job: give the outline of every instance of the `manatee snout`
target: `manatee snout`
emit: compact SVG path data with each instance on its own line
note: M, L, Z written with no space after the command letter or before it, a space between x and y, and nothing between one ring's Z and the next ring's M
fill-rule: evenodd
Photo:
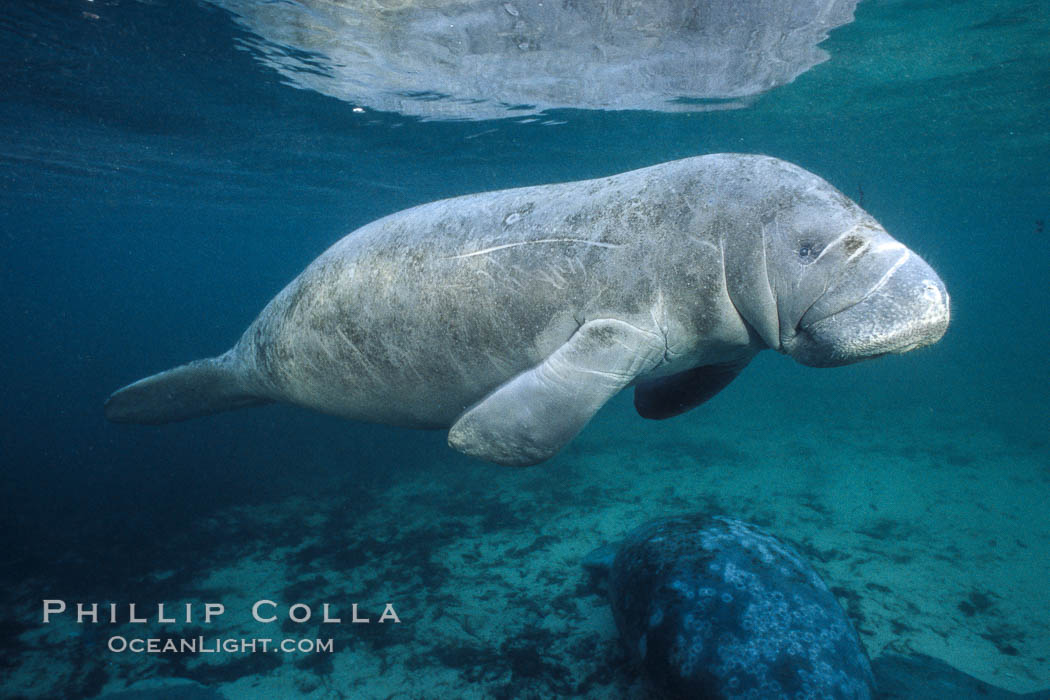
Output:
M869 274L846 279L828 289L823 298L806 312L800 321L790 354L799 362L814 367L840 366L892 353L902 353L937 342L946 333L950 317L949 295L943 282L932 268L920 257L902 244L894 241L876 247L868 255Z

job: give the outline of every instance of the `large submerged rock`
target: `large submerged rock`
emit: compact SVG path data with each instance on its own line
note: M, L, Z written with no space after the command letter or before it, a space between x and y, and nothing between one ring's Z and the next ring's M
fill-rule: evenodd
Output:
M756 527L735 519L698 514L654 520L636 529L620 545L598 549L584 562L594 575L605 580L616 624L628 652L639 660L650 680L671 698L742 698L799 698L868 699L874 696L874 681L868 658L842 608L812 567L792 549Z
M537 112L554 108L682 110L722 109L747 105L749 98L788 82L828 57L817 46L832 28L851 22L857 0L467 0L301 0L292 3L263 0L209 0L228 11L258 39L251 42L259 57L296 87L311 89L361 106L431 118L482 119Z

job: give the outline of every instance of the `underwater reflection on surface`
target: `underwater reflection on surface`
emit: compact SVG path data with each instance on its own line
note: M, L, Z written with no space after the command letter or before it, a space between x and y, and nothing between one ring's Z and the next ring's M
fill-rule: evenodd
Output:
M229 11L259 39L246 41L265 64L277 69L290 84L370 108L438 119L482 119L538 113L550 108L643 109L670 111L713 110L747 106L751 97L791 81L829 56L817 46L831 29L852 21L856 0L747 0L729 3L691 0L535 2L492 0L376 0L364 3L337 3L315 0L293 3L259 2L255 0L210 0Z

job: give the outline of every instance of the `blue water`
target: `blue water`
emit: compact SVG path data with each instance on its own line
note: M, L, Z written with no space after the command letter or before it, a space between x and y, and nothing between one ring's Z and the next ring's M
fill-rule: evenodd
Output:
M837 370L807 370L782 357L762 357L731 387L734 411L768 413L774 400L779 431L804 435L820 426L805 406L838 403L843 413L879 417L918 405L996 433L1045 465L1042 487L1050 494L1050 385L1046 359L1050 344L1050 117L1050 14L1041 2L864 1L853 23L837 29L822 45L832 58L744 109L689 113L554 109L541 120L430 121L366 109L290 85L241 46L248 35L222 10L193 3L86 1L8 3L0 20L0 314L5 327L0 337L0 425L0 577L9 582L50 581L54 596L73 598L152 570L172 553L172 534L227 507L322 491L349 473L359 483L427 470L437 458L449 470L462 463L445 448L444 435L354 424L278 405L157 429L106 424L101 405L111 391L141 376L227 349L270 298L328 245L363 223L415 204L469 192L601 176L704 152L762 152L797 163L834 183L937 269L952 295L953 324L940 344L907 355ZM600 418L588 429L625 444L639 440Z

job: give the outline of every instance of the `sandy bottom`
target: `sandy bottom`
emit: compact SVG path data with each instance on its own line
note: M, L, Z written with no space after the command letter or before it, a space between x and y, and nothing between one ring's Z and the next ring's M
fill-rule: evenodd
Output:
M738 419L731 409L655 424L633 417L628 402L619 400L559 457L542 466L519 471L466 461L433 441L433 460L425 467L391 471L389 482L367 488L348 480L331 484L316 496L228 510L184 530L186 561L135 583L149 614L158 600L182 615L183 603L194 603L194 622L76 626L68 618L24 630L7 654L2 694L37 698L120 690L145 678L191 678L232 698L646 698L648 692L618 646L611 612L601 597L590 592L579 562L589 551L653 517L704 510L746 519L797 545L837 594L873 658L885 650L926 653L992 684L1020 693L1050 687L1050 507L1050 478L1044 445L1017 445L992 429L926 409L836 413L830 399L827 406L808 406L813 422L794 420L786 435L775 412ZM110 636L164 638L333 640L331 653L135 654L106 651ZM23 590L8 591L15 609L39 612L39 582L28 582ZM258 600L277 601L277 622L266 624L252 620L251 607ZM200 623L204 602L221 602L227 612L210 624ZM309 604L313 618L302 624L286 619L291 603ZM320 622L324 602L342 624ZM401 623L378 620L389 602ZM351 623L352 602L370 623Z

